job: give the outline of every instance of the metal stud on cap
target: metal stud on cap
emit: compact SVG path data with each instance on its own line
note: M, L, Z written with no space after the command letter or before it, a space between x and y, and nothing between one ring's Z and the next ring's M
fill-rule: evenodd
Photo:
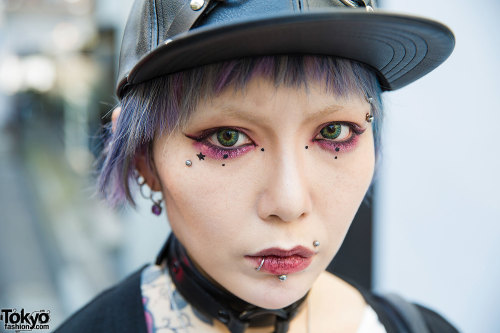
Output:
M199 10L204 6L205 2L204 0L191 0L190 5L191 9L195 11Z

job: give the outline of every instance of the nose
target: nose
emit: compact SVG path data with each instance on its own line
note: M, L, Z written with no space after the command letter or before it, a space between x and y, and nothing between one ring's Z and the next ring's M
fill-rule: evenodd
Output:
M264 178L266 181L263 191L258 199L257 208L259 216L262 220L268 221L277 220L285 222L291 222L302 219L310 213L312 206L310 188L307 178L303 157L299 152L289 151L277 154L276 158L265 162L270 164L266 169L270 171Z

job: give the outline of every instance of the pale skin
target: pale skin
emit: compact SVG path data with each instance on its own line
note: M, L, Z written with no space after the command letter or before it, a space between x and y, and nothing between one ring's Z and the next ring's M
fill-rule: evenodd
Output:
M281 308L293 303L311 290L307 307L291 322L290 332L305 332L308 319L312 332L356 332L365 306L362 296L351 286L324 270L338 250L372 179L375 159L372 128L365 120L370 107L363 96L338 97L326 92L321 83L310 83L309 89L276 86L264 79L254 77L243 91L226 90L222 94L200 103L185 127L155 140L153 147L154 170L150 169L143 156L138 156L135 163L138 170L153 190L162 192L171 228L187 250L190 257L207 277L243 300L264 308ZM254 270L256 265L245 257L264 249L274 247L289 249L299 245L315 251L312 262L305 270L290 274L284 283L274 275ZM229 149L246 146L245 152L224 159L211 156L203 144L191 138L206 130L221 127L241 130L239 141L233 147L225 147L212 135L205 139L213 145ZM340 139L330 140L323 137L320 130L330 124L351 124L363 133L355 134L349 125L344 125ZM227 331L224 325L216 321L213 326L196 321L200 331ZM339 141L340 149L326 148L319 140ZM272 328L247 330L249 332L270 332ZM341 145L352 136L357 136L353 143ZM190 168L185 165L186 159L194 162ZM322 244L317 248L313 247L314 239ZM205 156L203 160L196 157L201 151Z

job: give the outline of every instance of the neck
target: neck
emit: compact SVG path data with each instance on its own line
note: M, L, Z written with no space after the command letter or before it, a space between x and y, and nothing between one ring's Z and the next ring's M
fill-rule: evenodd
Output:
M296 315L303 305L307 295L294 303L284 308L272 310L259 307L242 300L221 287L214 284L198 270L188 256L185 249L172 232L157 259L157 264L161 264L166 260L169 273L177 289L187 301L200 312L223 323L231 333L242 333L249 327L275 326L275 333L284 333L288 331L289 323Z

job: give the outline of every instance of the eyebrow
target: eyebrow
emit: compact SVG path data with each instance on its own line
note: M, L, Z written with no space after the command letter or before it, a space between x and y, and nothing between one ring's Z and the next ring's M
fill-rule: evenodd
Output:
M265 123L266 119L251 113L242 111L232 106L223 106L220 110L224 117L229 117L238 118L249 122L256 123ZM345 107L338 105L329 105L317 111L316 111L309 115L304 119L304 122L309 122L315 119L320 118L345 110Z

